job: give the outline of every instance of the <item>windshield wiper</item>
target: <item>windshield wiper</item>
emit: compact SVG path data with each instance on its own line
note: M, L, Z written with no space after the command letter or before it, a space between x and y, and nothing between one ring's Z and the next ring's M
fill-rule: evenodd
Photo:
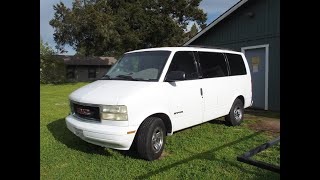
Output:
M137 81L142 80L144 79L138 79L131 77L133 76L125 75L119 75L115 77L118 78L125 80L132 80Z
M112 78L108 75L104 75L101 79L102 80L125 80L140 81L155 81L154 79L150 79L136 78L131 77L133 76L125 75L119 75L114 78Z
M109 75L105 75L100 79L103 80L110 80L111 79Z
M133 76L125 75L120 75L116 76L116 78L120 78L125 80L140 81L151 81L151 79L136 78L131 77Z
M101 79L102 80L137 80L131 77L132 76L124 75L119 75L114 78L112 78L108 75L104 75Z

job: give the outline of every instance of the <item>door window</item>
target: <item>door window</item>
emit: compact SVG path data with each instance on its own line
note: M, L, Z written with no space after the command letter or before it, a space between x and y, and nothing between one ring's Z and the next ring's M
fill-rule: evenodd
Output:
M200 65L202 72L203 76L201 77L206 78L223 77L228 75L227 65L223 54L222 53L208 52L198 52Z
M172 71L181 71L185 72L186 78L186 80L198 79L198 74L197 70L194 56L193 52L189 51L179 51L175 53L175 54L170 65L167 73L171 72Z
M247 74L246 71L246 69L241 55L237 54L226 54L226 55L228 59L229 64L231 73L231 76L238 75L243 75Z

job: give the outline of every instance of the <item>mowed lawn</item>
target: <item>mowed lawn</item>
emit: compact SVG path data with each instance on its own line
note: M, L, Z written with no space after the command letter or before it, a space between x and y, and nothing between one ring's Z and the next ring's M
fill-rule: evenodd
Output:
M71 133L66 127L64 118L69 114L68 94L87 83L74 83L76 84L52 85L40 85L40 175L41 179L280 179L279 174L275 173L236 161L236 157L257 146L271 140L280 133L271 127L279 125L279 113L265 112L246 111L244 122L241 126L233 127L226 126L222 120L215 120L190 128L177 132L172 136L167 137L167 141L164 152L161 159L151 162L139 159L136 152L107 149L87 143L83 141ZM280 163L280 144L263 152L254 158L263 161L279 165Z

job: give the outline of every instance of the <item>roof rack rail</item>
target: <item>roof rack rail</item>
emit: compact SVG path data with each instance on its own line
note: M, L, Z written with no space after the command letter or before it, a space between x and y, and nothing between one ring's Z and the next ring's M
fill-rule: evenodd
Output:
M226 50L235 51L235 50L230 48L226 48L214 46L199 45L187 45L182 47L193 47L204 48L215 49L219 49Z

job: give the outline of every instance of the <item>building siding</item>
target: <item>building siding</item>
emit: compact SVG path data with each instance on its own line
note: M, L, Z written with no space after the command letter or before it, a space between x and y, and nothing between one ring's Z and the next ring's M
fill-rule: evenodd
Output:
M107 66L103 65L99 66L86 66L80 65L82 66L75 66L75 79L68 79L68 81L84 82L97 80L101 78L104 74L105 75L110 68L112 66ZM96 78L89 78L88 75L88 71L89 67L95 67L96 69Z
M265 44L269 44L269 72L268 109L280 111L280 0L250 0L205 33L189 44L192 45L202 45L215 46L234 49L232 50L241 51L241 47L253 46ZM249 12L253 12L254 16L249 18L248 14Z

